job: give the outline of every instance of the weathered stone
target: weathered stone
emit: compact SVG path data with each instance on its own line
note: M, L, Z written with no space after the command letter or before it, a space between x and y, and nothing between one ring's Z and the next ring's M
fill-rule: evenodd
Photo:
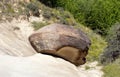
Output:
M38 52L48 54L55 56L64 58L64 59L69 61L76 65L84 64L85 62L85 57L87 54L89 47L91 43L87 36L79 29L75 29L74 27L61 24L52 24L47 26L46 26L40 29L33 34L29 37L29 40L34 49Z

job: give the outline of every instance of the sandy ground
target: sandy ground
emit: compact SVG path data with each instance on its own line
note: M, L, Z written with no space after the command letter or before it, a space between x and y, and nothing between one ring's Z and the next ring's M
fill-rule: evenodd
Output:
M59 58L55 58L51 56L41 54L37 54L31 46L28 40L28 36L34 32L30 22L23 20L18 20L20 21L14 20L11 23L9 22L0 23L0 59L1 63L0 64L0 76L3 77L49 77L47 76L52 77L102 77L103 73L101 70L102 66L98 66L97 64L99 63L97 61L89 63L87 63L84 65L77 67L70 63L64 60ZM29 56L27 57L21 57L23 56ZM89 67L89 69L86 69L86 67ZM15 56L19 56L20 57L15 57ZM7 56L10 55L12 56Z
M101 71L102 67L103 66L98 66L98 62L96 61L92 62L90 62L80 66L78 68L80 74L84 76L80 76L83 77L102 77L104 73Z

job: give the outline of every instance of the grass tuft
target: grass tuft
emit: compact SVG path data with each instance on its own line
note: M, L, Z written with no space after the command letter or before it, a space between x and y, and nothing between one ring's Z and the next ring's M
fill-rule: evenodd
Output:
M107 65L103 68L104 73L104 77L120 77L120 59L117 59L115 62Z

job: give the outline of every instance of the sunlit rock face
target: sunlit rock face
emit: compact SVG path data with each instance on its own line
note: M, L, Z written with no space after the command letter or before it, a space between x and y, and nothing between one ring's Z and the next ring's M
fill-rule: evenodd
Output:
M17 57L5 55L3 56L4 55L0 55L0 62L1 60L0 67L0 76L3 77L80 77L79 74L79 73L76 67L72 64L67 61L64 60L59 58L55 58L51 56L47 55L39 54L35 54L35 55L27 57Z
M28 57L18 57L6 55L0 55L0 77L103 77L103 72L101 71L101 67L97 66L96 67L96 62L90 63L86 65L90 67L90 69L86 70L84 65L79 67L77 67L71 63L60 58L56 58L48 55L44 55L39 53L40 54L36 54Z
M6 55L19 56L28 56L32 55L36 53L29 43L28 38L28 37L32 32L32 28L28 25L30 25L30 23L26 21L18 21L14 20L11 22L4 22L0 23L0 55L4 55L8 54Z
M55 56L60 57L76 65L80 65L85 63L86 59L85 58L87 54L89 47L91 43L89 39L84 32L83 32L79 29L77 29L72 26L65 25L61 24L52 24L47 26L46 26L40 29L33 34L29 37L29 40L34 49L38 52L51 55Z

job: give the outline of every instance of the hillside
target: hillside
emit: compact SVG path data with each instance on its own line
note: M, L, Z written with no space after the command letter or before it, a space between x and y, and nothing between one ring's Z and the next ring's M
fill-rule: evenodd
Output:
M17 56L21 57L24 56L28 56L34 57L32 59L34 60L32 61L30 61L31 64L33 62L33 65L36 65L37 61L41 66L37 65L38 67L31 68L34 70L32 71L37 73L36 77L39 76L38 71L41 71L33 68L40 68L45 67L44 62L48 63L51 67L48 68L52 69L51 68L55 69L54 68L53 66L57 64L49 64L49 62L51 62L45 59L50 59L49 58L54 62L56 63L60 61L61 65L58 65L63 67L63 71L64 70L69 70L69 71L68 72L73 74L74 71L76 74L76 70L80 75L80 77L102 77L103 73L101 70L102 66L98 66L98 62L95 62L99 60L99 56L106 46L106 43L104 39L99 35L95 33L89 28L84 26L84 25L77 23L71 13L60 8L56 8L58 9L48 7L38 1L34 0L31 1L31 2L28 0L20 0L22 1L13 0L15 1L11 0L7 1L8 0L0 1L0 6L3 6L1 7L0 8L0 32L1 30L0 38L0 42L1 42L0 46L0 57L6 59L1 60L5 63L1 64L0 67L4 66L5 65L3 64L8 62L6 61L10 59L13 60L18 60L8 56L1 56L2 55L6 55ZM67 62L60 59L56 59L52 57L43 56L43 60L42 60L43 64L39 63L40 61L35 57L37 56L31 56L31 54L32 55L37 53L36 52L31 46L29 43L28 39L29 35L33 33L35 30L52 23L60 23L74 26L75 28L79 28L86 33L91 40L92 44L87 58L88 62L87 64L76 68L75 66ZM24 64L26 65L26 63L22 63L22 57L18 59L21 61L21 64ZM24 60L25 59L25 57L24 58L23 60L23 61L26 61L30 62L29 61L29 59L27 60L27 57L26 57L26 60ZM14 68L14 69L18 70L16 65ZM69 69L64 68L66 65ZM60 70L60 68L58 68L56 69ZM16 62L19 64L19 62L17 61ZM3 71L1 70L0 70L1 73ZM40 58L39 57L38 54L37 57ZM7 68L6 70L3 72L6 72ZM71 69L73 69L73 71L70 70ZM12 62L11 60L9 63ZM73 77L72 76L70 73L71 77ZM23 66L20 67L24 67L24 65ZM24 69L26 70L28 68ZM60 74L62 72L61 70ZM33 77L33 75L30 76ZM16 77L14 76L13 76L11 77ZM20 77L22 76L21 74ZM34 59L36 59L35 61ZM3 61L5 60L5 62ZM24 70L23 68L22 70ZM16 76L18 76L17 74ZM4 9L6 10L3 10ZM41 58L42 59L42 56ZM56 61L57 60L59 61ZM62 62L64 63L61 63ZM13 71L14 73L14 70ZM30 74L30 71L29 72ZM3 76L4 77L4 74ZM7 75L5 76L6 77Z

